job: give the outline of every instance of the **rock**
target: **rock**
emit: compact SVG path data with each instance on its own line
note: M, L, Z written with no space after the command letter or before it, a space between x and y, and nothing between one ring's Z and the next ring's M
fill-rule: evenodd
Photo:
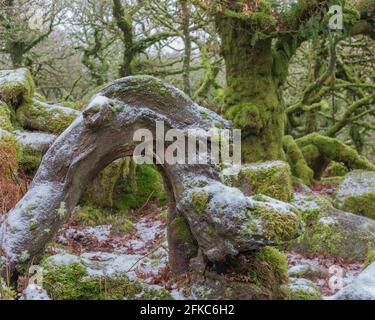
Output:
M227 275L219 273L212 269L205 269L205 265L202 261L202 256L192 259L191 269L192 271L192 295L195 299L202 300L208 300L212 299L217 300L251 300L280 299L284 297L280 287L288 282L287 266L287 260L286 256L275 248L271 247L266 247L257 252L254 252L247 256L241 256L244 259L234 260L231 269L231 273Z
M302 193L296 192L294 195L294 198L290 203L300 211L302 215L303 221L307 222L318 217L325 212L330 208L332 208L331 200L327 197L310 193Z
M339 187L336 194L335 193L334 205L339 209L351 212L368 217L369 218L375 219L375 172L369 171L353 171L347 175Z
M287 163L280 161L275 161L271 162L267 162L247 165L242 167L237 180L234 185L242 190L245 195L250 195L263 194L278 200L287 202L291 200L293 196L292 177L290 168Z
M333 296L326 298L329 300L375 300L375 263L373 263L358 275L358 276L352 283L345 287Z
M46 300L51 300L51 299L48 295L47 291L45 290L41 287L34 284L29 284L27 288L23 291L22 295L21 300L39 300L37 301Z
M289 284L281 286L281 291L283 291L285 295L287 300L322 300L322 296L320 292L318 287L311 281L306 279L298 278L291 278Z
M43 286L46 290L51 298L55 300L138 300L158 300L173 299L168 291L158 286L149 285L142 282L134 276L129 276L127 270L139 259L137 256L125 255L118 255L107 253L95 252L97 253L86 253L81 257L69 255L61 255L49 257L43 265L44 270L43 275ZM121 269L119 273L114 268L116 266ZM116 261L120 257L120 261Z
M247 197L238 189L229 187L213 180L206 179L192 183L193 187L186 191L182 199L178 204L178 208L184 211L194 236L203 252L211 261L224 261L228 255L235 257L238 253L261 248L268 245L280 244L298 237L304 231L299 211L291 205L262 195Z
M42 153L45 153L52 144L56 139L56 135L46 133L38 132L22 132L17 130L14 133L16 139L22 146L27 147L34 151Z
M0 70L0 100L4 101L9 107L16 109L23 103L31 99L34 93L35 89L35 85L33 81L30 73L28 69L24 68L13 70Z
M42 131L54 134L60 134L80 115L79 111L54 104L50 104L33 99L23 104L18 109L16 115L18 120L25 129Z
M300 264L292 267L288 270L289 277L294 278L304 278L309 280L313 280L319 278L325 278L328 274L328 270L321 267L315 266L313 264L306 262L304 262Z
M365 259L369 248L375 247L375 221L364 217L355 215L351 213L345 212L332 208L323 212L307 225L305 234L292 245L295 249L303 254L314 253L327 254L350 261L359 261Z

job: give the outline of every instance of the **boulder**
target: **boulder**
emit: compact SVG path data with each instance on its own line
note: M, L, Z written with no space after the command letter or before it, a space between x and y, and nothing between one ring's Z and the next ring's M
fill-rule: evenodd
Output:
M230 274L223 274L218 272L213 268L207 268L200 254L193 259L191 264L192 276L192 295L195 299L202 300L207 300L211 299L220 300L252 300L281 299L285 298L284 293L280 290L281 286L288 283L287 262L287 257L283 253L272 247L265 247L258 251L249 253L240 257L232 262L234 264L226 267L231 270Z
M266 162L246 165L242 167L237 179L233 185L237 187L243 191L245 195L250 195L263 194L278 200L287 202L291 200L293 196L293 191L291 170L288 164L282 161L273 161L271 162Z
M293 243L292 247L303 254L316 253L327 254L350 261L360 261L366 258L367 253L369 249L375 246L375 221L362 216L355 215L351 213L341 211L333 208L329 208L307 224L306 231L303 236Z
M284 294L287 300L322 300L322 296L320 292L318 287L311 281L306 279L300 278L291 278L289 284L281 286L281 290Z
M62 254L47 258L43 265L43 287L51 298L55 300L158 300L171 300L172 297L168 291L158 286L154 286L144 283L134 276L127 274L127 270L140 258L136 256L118 255L103 253L87 253L80 257L67 254ZM103 259L100 261L94 259L99 256ZM120 273L116 268L117 267L121 268Z
M46 133L38 132L22 132L18 130L14 132L14 134L16 139L23 147L28 148L36 152L45 153L52 144L56 139L56 135Z
M24 68L13 70L0 70L0 100L4 101L6 104L14 109L16 109L22 104L26 102L32 98L35 90L35 85L33 81L32 77L28 69Z
M77 117L80 113L79 111L58 105L46 103L33 98L30 101L23 104L18 108L16 115L18 120L24 128L31 130L36 130L56 134L61 134Z
M375 263L370 264L365 270L361 272L353 282L345 287L333 296L326 298L329 300L375 300Z
M290 267L288 271L289 277L294 278L304 278L310 280L312 280L320 278L324 278L328 276L328 270L318 266L316 266L310 263L306 262L302 262L301 264L291 267Z
M335 195L334 205L339 209L351 212L370 218L375 219L375 172L369 171L354 171L345 176L344 180L340 185Z
M226 186L214 180L206 179L197 179L185 193L178 205L178 209L187 212L186 216L194 236L203 252L211 261L224 261L228 255L235 256L239 253L261 248L268 245L281 244L297 238L303 232L303 224L298 210L291 205L262 195L247 198L239 189Z
M332 208L332 203L330 198L312 193L308 193L296 192L294 195L294 198L290 203L300 211L302 215L303 220L308 223L309 221L314 219L318 217L325 212L330 208Z

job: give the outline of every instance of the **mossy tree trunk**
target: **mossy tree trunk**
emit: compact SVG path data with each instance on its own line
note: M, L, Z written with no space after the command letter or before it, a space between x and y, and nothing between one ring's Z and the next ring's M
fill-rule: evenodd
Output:
M243 145L243 159L246 163L261 160L283 159L282 138L284 134L284 127L285 117L283 104L278 89L280 78L274 71L275 57L272 47L272 39L261 40L254 43L254 34L249 33L249 27L247 22L236 18L226 17L219 15L216 19L216 25L222 40L222 54L225 60L227 85L226 94L226 116L233 121L235 127L242 129ZM283 66L287 71L287 65Z

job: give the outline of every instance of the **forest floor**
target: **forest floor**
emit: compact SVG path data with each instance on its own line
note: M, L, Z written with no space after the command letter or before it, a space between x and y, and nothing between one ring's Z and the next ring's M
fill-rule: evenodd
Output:
M101 276L120 274L126 274L131 278L137 278L149 285L167 289L175 299L189 299L190 275L188 274L182 277L176 277L171 274L168 263L168 246L166 238L166 224L165 207L159 208L152 203L144 212L137 211L133 217L133 228L128 234L120 234L115 232L111 225L85 226L79 225L72 219L61 229L55 239L56 244L48 248L48 253L54 256L53 259L59 262L70 259L72 255L80 257L92 275ZM329 255L318 254L304 255L291 251L286 251L290 270L307 265L316 270L321 270L310 279L320 288L322 295L326 297L336 293L335 284L332 280L335 272L339 269L342 273L344 286L349 284L361 270L362 263L347 263ZM318 185L312 192L314 193L330 195L334 187Z
M136 278L155 288L166 288L176 300L189 299L190 274L180 277L173 276L168 265L168 244L166 238L166 218L162 213L167 208L153 208L152 212L137 212L133 220L133 228L129 233L123 234L113 231L111 225L100 225L93 227L86 227L75 223L72 219L62 227L55 239L56 245L52 245L47 249L49 254L53 255L53 260L59 262L71 259L72 255L79 256L87 268L90 275L97 276L126 275L130 278Z

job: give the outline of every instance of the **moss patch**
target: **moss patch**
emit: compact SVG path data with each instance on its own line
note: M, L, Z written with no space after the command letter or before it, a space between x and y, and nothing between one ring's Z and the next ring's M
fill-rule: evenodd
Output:
M170 226L174 236L174 238L182 248L182 253L183 251L187 258L191 258L196 256L198 251L198 247L197 243L192 234L189 226L186 220L182 215L178 215L172 222Z
M103 277L89 277L88 273L85 267L79 263L74 263L70 265L54 266L49 265L44 267L46 271L44 275L43 286L47 291L50 297L55 300L158 300L171 299L170 294L165 290L156 290L151 288L147 288L138 281L134 280L130 280L127 276Z
M296 239L301 234L302 228L300 213L296 210L295 212L285 213L281 213L274 209L257 205L251 213L254 217L258 218L262 221L263 229L264 236L269 240L277 244L281 244L288 241L292 239Z
M11 121L11 112L7 105L4 102L0 101L0 128L9 132L12 132L14 129L13 125Z
M263 194L282 201L290 201L293 197L293 191L291 173L290 168L288 164L280 161L275 162L268 162L251 165L243 167L239 175L238 180L234 185L238 187L247 195Z
M163 178L154 165L137 165L131 160L129 165L124 167L124 173L120 188L116 192L115 199L115 207L119 209L136 209L141 207L147 202L154 200L158 201L160 205L164 204L166 201L166 194L163 183Z
M207 206L209 198L207 194L204 192L193 192L191 196L192 206L196 212L197 212L201 214L205 213Z
M286 255L281 252L273 247L265 247L255 254L255 258L248 267L248 276L257 286L265 288L269 291L271 299L276 299L280 298L283 294L280 290L280 286L288 282L288 264Z

